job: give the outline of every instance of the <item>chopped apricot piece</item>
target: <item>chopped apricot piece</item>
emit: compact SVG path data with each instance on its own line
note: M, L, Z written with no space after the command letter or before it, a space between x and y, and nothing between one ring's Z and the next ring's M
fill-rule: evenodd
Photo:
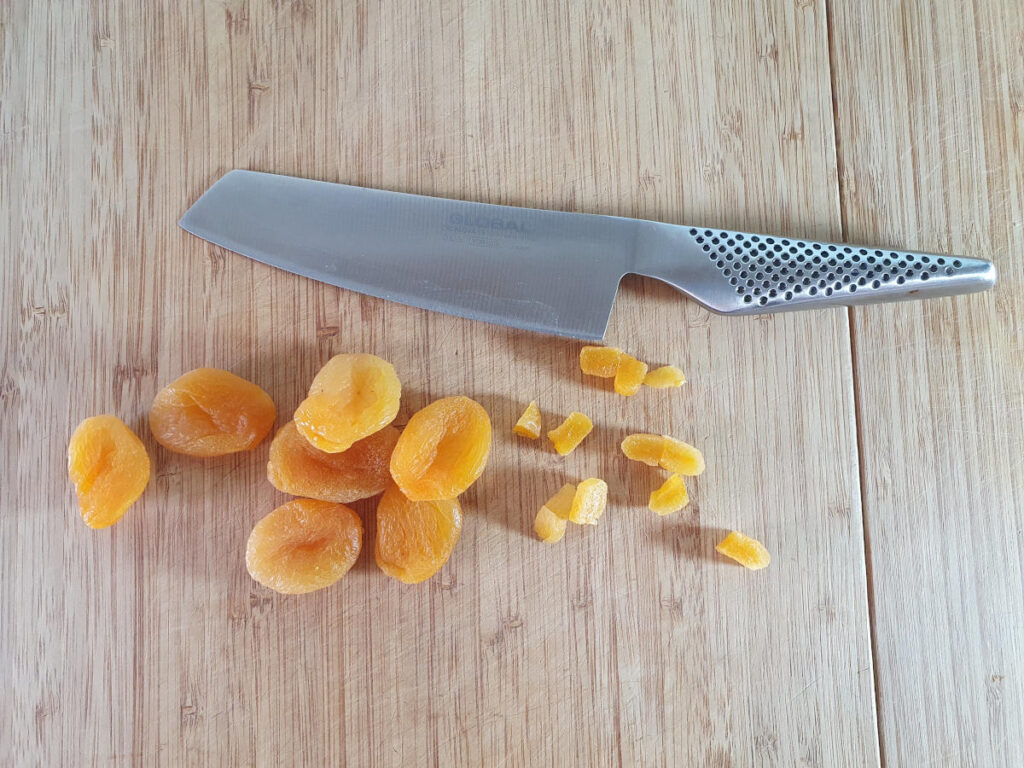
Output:
M75 487L82 518L89 527L96 529L105 528L119 521L148 485L151 469L150 460L144 445L131 429L115 416L101 415L86 419L77 426L69 442L68 453L68 474Z
M256 447L270 431L276 417L276 409L270 396L259 386L225 370L213 368L199 368L186 373L156 394L149 416L150 427L157 442L170 451L198 457L212 457L250 450Z
M453 499L466 490L483 472L489 455L491 442L491 425L488 415L481 405L468 397L456 396L441 399L429 404L411 417L396 445L390 461L391 476L409 499L415 501Z
M448 561L461 532L462 520L460 505L456 499L414 502L408 499L397 485L391 484L380 499L377 509L377 535L375 549L375 558L378 565L387 575L408 584L419 583L433 576Z
M313 380L308 395L295 412L294 419L298 431L314 446L324 452L337 453L347 450L353 443L383 428L394 420L398 412L401 393L401 385L392 364L372 354L341 354L333 357L322 367Z
M569 514L570 521L579 524L596 524L604 512L607 504L608 487L604 480L594 478L590 478L579 483L575 492Z
M621 444L621 449L627 458L644 463L650 466L658 466L669 471L683 475L692 476L701 474L705 468L704 458L700 451L693 446L670 437L650 434L634 434L626 437Z
M345 505L317 500L297 499L280 506L259 521L253 529L247 542L246 567L253 579L272 590L286 594L308 593L332 585L348 572L358 557L362 540L362 524L355 512Z
M732 531L715 547L718 552L734 560L750 570L757 570L767 567L770 562L770 555L765 547L760 542L737 531Z
M648 365L627 354L623 354L614 379L614 388L617 393L624 396L633 396L640 388L644 381L648 369Z
M593 424L587 416L579 412L572 412L558 427L548 432L548 437L551 441L557 453L564 456L572 452L593 429Z
M611 378L615 376L618 369L622 355L622 350L614 347L590 346L584 346L580 353L580 366L583 373L604 378Z
M536 401L531 401L513 428L513 431L517 434L532 439L538 439L541 427L541 414Z
M676 513L689 503L688 492L682 477L677 474L672 474L663 485L650 494L649 505L650 510L661 516Z
M390 458L400 433L395 427L388 426L358 441L342 453L326 453L316 448L298 432L294 422L290 422L278 431L271 444L267 473L270 483L279 490L292 495L340 503L347 503L380 494L390 482L389 466Z
M672 388L682 386L686 381L683 371L676 366L666 365L650 371L644 376L643 385L654 388Z
M658 435L648 434L633 434L626 437L621 444L621 449L628 459L641 462L650 466L658 466L664 450L664 438Z
M536 516L534 524L535 531L542 540L548 543L555 543L563 538L566 528L566 522L569 517L572 503L576 493L576 485L566 484L540 508Z

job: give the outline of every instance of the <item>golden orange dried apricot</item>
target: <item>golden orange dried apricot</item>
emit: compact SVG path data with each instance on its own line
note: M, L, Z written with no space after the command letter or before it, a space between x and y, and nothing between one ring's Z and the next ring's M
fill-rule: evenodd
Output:
M340 503L347 503L380 494L390 482L389 464L391 455L400 433L395 427L388 426L356 442L345 451L338 453L326 453L316 448L300 434L292 421L280 429L271 443L267 472L270 483L280 491L296 496Z
M531 401L513 428L514 433L532 439L538 439L541 427L541 414L536 401Z
M642 362L628 354L623 354L614 379L614 388L617 393L624 396L634 396L644 382L648 367L647 364Z
M548 437L557 453L563 456L567 455L573 451L593 429L593 425L590 419L584 414L574 411L556 428L548 432Z
M487 413L481 405L468 397L454 396L435 401L413 415L399 438L391 458L390 467L391 476L409 499L415 501L453 499L466 490L483 472L489 455L491 442L491 424Z
M645 376L643 380L643 385L657 389L680 387L686 382L685 376L682 370L675 366L670 365L666 365L650 371Z
M582 373L605 378L611 378L615 376L618 369L622 355L622 350L614 347L590 346L584 346L580 353L580 365Z
M734 560L750 570L757 570L767 567L770 563L770 555L765 547L760 542L737 531L732 531L715 547L718 552Z
M561 540L565 533L573 500L577 490L575 485L566 484L539 509L534 522L534 528L541 540L547 543L554 543Z
M634 434L626 437L621 444L621 449L627 458L644 463L650 466L658 466L669 471L683 475L692 476L701 474L705 468L704 458L700 451L693 446L670 437L650 434Z
M650 494L649 503L649 509L659 515L663 516L676 513L689 503L688 492L683 478L677 474L672 474L664 484Z
M96 529L104 528L116 523L139 497L147 486L151 469L150 460L144 445L131 429L115 416L102 415L88 418L79 424L70 438L68 450L68 474L75 487L82 518L89 527Z
M286 594L308 593L332 585L348 572L358 557L362 541L362 524L355 512L345 505L320 500L296 499L280 506L259 521L251 531L246 550L246 567L253 579L272 590Z
M379 501L377 509L377 531L375 549L376 562L384 573L407 584L419 583L435 575L448 560L460 535L462 524L461 510L457 499L426 501L410 501L396 484L390 484Z
M401 385L393 366L382 358L369 354L340 354L331 358L314 377L308 395L295 412L294 419L298 431L314 446L324 452L337 453L347 450L355 442L374 433L392 422L398 414L401 392Z
M230 372L214 368L199 368L186 373L156 394L149 416L150 427L157 442L170 451L198 457L212 457L250 450L256 447L272 428L276 415L274 403L262 388Z
M579 483L577 487L570 507L569 520L578 524L596 524L606 509L608 492L608 487L604 480L596 478L589 478Z

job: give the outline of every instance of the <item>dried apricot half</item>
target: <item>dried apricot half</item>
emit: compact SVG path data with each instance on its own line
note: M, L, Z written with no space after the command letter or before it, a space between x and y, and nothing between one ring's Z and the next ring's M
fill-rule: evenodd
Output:
M375 554L377 565L388 575L407 584L419 583L433 576L448 561L461 532L462 518L460 506L456 499L411 502L397 485L390 484L378 503Z
M642 362L628 354L623 354L614 378L614 388L617 393L624 396L633 396L640 388L644 381L648 368L647 364Z
M347 450L352 444L391 423L397 415L401 396L401 385L393 366L382 358L369 354L341 354L333 357L323 366L313 380L307 397L299 406L294 415L294 421L299 432L314 446L324 452L337 453Z
M621 444L621 449L627 458L644 463L650 466L658 466L669 471L683 475L692 476L701 474L705 468L705 461L700 451L693 446L670 437L650 434L634 434L626 437Z
M230 372L214 368L199 368L186 373L156 394L149 416L150 427L157 441L168 450L197 457L211 457L254 449L272 428L276 415L274 402L262 388Z
M614 347L590 346L584 346L580 353L580 365L582 373L605 378L611 378L615 376L623 354L622 350Z
M514 433L531 439L538 439L541 427L541 414L536 401L531 401L513 428Z
M492 430L489 417L481 405L468 397L454 396L435 401L413 415L400 436L391 458L390 467L391 476L409 499L415 501L453 499L466 490L483 473L490 451Z
M570 507L569 520L578 524L596 524L606 509L608 492L608 487L604 480L596 478L589 478L578 484Z
M292 495L340 503L347 503L380 494L390 482L389 465L391 455L400 433L396 428L388 426L358 441L345 451L338 453L326 453L316 448L298 432L294 422L290 422L278 431L271 444L267 473L270 483L279 490Z
M666 365L650 371L645 376L643 380L643 385L658 389L680 387L686 382L684 372L676 366Z
M534 528L541 540L547 543L554 543L561 540L565 533L572 505L577 489L575 485L566 484L539 509L534 522Z
M649 503L649 509L659 515L663 516L676 513L689 503L688 492L683 478L677 474L672 474L664 484L650 494Z
M559 426L548 432L548 437L557 453L563 456L567 455L573 451L593 429L593 425L591 421L586 415L579 412L572 412Z
M280 506L259 521L253 529L247 542L246 567L253 579L271 589L283 594L298 594L312 592L332 585L348 572L358 557L362 540L362 524L355 512L345 505L317 500L297 499Z
M127 510L140 496L148 483L151 469L150 460L144 445L131 429L115 416L101 415L85 419L75 430L69 442L68 453L68 474L75 487L82 518L89 527L97 529L108 527L120 520Z
M770 563L770 555L765 547L760 542L737 531L732 531L715 547L718 552L734 560L750 570L757 570L767 567Z

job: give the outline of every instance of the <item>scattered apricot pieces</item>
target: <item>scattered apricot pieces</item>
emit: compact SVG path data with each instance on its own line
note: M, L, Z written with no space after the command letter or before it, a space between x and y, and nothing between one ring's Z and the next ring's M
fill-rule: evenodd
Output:
M648 368L647 364L642 362L628 354L623 354L614 379L614 388L617 393L624 396L633 396L640 388L644 381Z
M757 570L767 567L770 562L770 555L765 547L760 542L737 531L732 531L715 547L718 552L734 560L750 570Z
M514 433L530 439L538 439L541 427L541 414L536 401L531 401L513 428Z
M468 397L457 396L440 399L428 405L413 415L399 438L391 458L390 467L391 476L409 499L415 501L453 499L466 490L483 472L489 455L491 440L491 424L487 413L481 405Z
M359 517L348 506L319 500L297 499L280 506L259 521L253 529L247 542L246 567L253 579L272 590L285 594L307 593L330 586L346 574L355 562L360 551L363 531Z
M675 366L670 365L666 365L650 371L644 376L643 385L657 389L680 387L686 382L685 376L682 370Z
M70 438L68 450L68 474L75 487L82 518L89 527L96 529L108 527L119 521L148 485L151 469L150 460L144 445L131 429L115 416L101 415L88 418L79 424Z
M398 429L388 426L358 441L345 451L338 453L326 453L316 448L300 434L293 420L280 429L271 443L267 473L268 479L275 488L291 495L339 503L347 503L377 495L385 489L390 481L389 464L391 455L400 434Z
M410 501L397 485L391 484L380 499L377 509L377 533L375 549L376 562L384 573L407 584L419 583L433 576L448 561L461 532L462 522L461 510L457 499L426 501Z
M623 354L622 350L614 347L590 346L584 346L580 353L580 366L583 373L604 378L613 378L618 370L621 358Z
M644 463L650 466L658 466L671 472L689 476L701 475L705 468L705 461L700 451L693 446L670 437L650 434L634 434L626 437L621 444L621 449L627 458Z
M401 385L393 366L382 358L369 354L341 354L333 357L322 367L313 380L308 395L295 412L294 419L297 429L314 447L329 453L338 453L346 450L357 441L370 435L392 422L398 414L401 391Z
M596 524L604 512L607 504L608 487L604 480L596 478L590 478L579 483L573 498L569 514L570 521L579 524Z
M577 490L575 485L566 484L540 508L535 519L534 528L541 540L547 543L554 543L561 540L565 533L572 503Z
M149 416L150 427L157 442L170 451L198 457L212 457L250 450L256 447L270 431L276 418L275 406L269 395L259 386L225 370L213 368L199 368L186 373L156 394Z
M689 503L688 492L682 477L677 474L672 474L663 485L650 494L649 505L650 510L661 516L676 513Z
M573 411L557 428L548 432L548 437L552 443L556 452L563 456L567 455L573 451L593 429L593 423L585 414Z

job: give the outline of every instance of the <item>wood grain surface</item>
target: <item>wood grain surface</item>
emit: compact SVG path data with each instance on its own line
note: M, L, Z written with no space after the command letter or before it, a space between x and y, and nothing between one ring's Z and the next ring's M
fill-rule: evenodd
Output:
M0 4L0 679L0 765L716 766L1013 765L1024 748L1024 537L1024 359L1021 252L1024 245L1024 26L1014 0L975 4L775 2L350 2L239 0L134 3L9 0ZM230 168L248 168L427 194L971 253L996 259L1002 279L994 294L919 304L732 319L714 316L657 282L629 278L620 289L607 339L654 363L679 363L691 380L680 392L646 390L628 401L577 372L577 344L389 304L276 271L186 235L175 222L208 185ZM200 364L227 368L267 388L286 422L322 362L342 351L370 351L392 360L405 384L400 422L435 397L466 393L489 409L497 437L487 473L465 497L466 525L451 561L429 583L409 588L382 575L369 548L339 585L304 597L279 596L253 583L244 569L244 544L254 522L286 499L265 481L266 444L250 454L198 461L159 449L145 423L159 387ZM155 463L150 488L117 527L95 532L82 525L66 475L66 438L83 417L113 412L139 431ZM617 452L624 433L664 430L701 446L709 462L683 514L659 520L644 505L661 478ZM601 524L546 547L531 535L534 510L565 481L590 476L609 480L612 504ZM529 399L539 400L548 427L577 408L592 416L597 430L570 458L512 437L510 428ZM768 570L752 574L715 556L713 545L731 527L763 539L775 559ZM373 541L373 502L355 504Z

